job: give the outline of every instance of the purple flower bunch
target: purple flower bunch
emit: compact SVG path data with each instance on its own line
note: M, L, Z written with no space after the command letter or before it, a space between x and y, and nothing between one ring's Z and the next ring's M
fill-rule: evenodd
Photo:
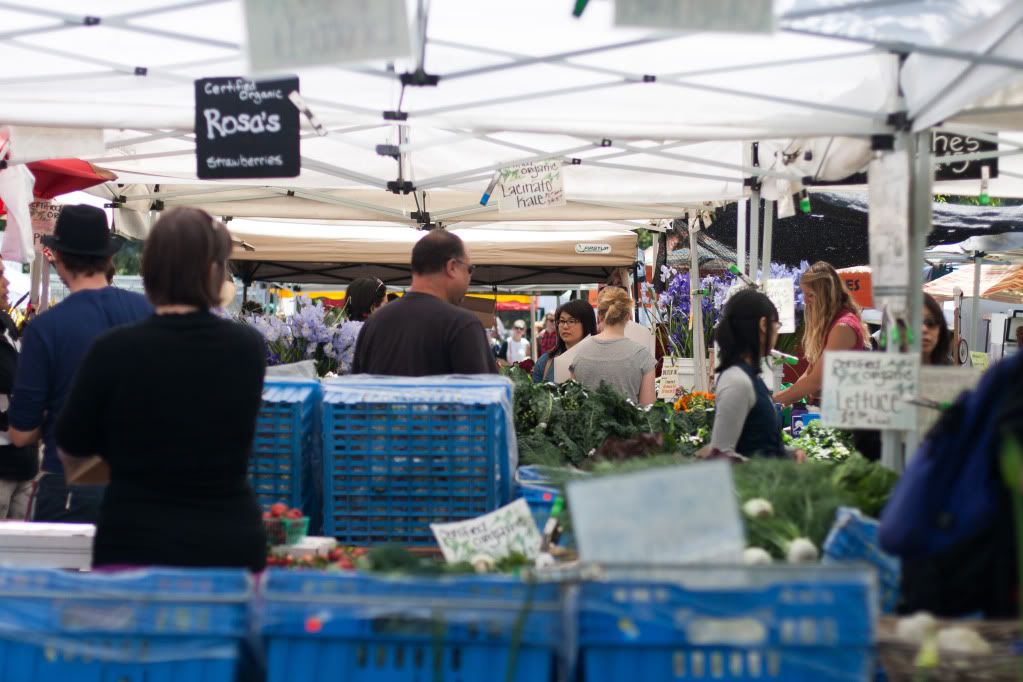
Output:
M267 343L267 360L270 365L285 364L308 360L314 360L318 375L350 373L357 339L362 322L343 321L343 312L339 309L329 310L307 298L298 298L296 313L284 319L273 315L242 315L240 320L258 330Z
M688 272L680 272L663 265L659 276L667 285L663 293L658 296L655 308L657 320L667 332L667 352L679 357L693 357L693 332L690 319L692 304L692 294ZM713 341L714 328L720 318L726 302L738 278L728 272L701 277L701 289L704 293L700 312L703 322L705 348L710 348ZM792 268L779 264L771 263L769 278L792 278L794 285L797 314L803 311L804 305L803 295L799 287L799 279L810 264L803 260L799 267Z

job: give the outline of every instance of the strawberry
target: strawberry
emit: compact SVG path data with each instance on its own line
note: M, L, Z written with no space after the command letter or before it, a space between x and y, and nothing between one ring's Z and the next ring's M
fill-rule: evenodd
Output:
M344 556L343 551L339 548L335 546L328 554L328 560L332 562L336 562L340 560Z
M288 506L280 502L272 505L270 509L270 513L273 518L279 518L285 515L288 510Z
M263 513L263 519L264 521L272 519L273 517L269 511Z
M285 517L289 519L297 520L302 518L303 514L301 510L294 508L286 512Z
M351 559L347 556L343 556L337 563L338 567L344 570L353 570L355 567Z

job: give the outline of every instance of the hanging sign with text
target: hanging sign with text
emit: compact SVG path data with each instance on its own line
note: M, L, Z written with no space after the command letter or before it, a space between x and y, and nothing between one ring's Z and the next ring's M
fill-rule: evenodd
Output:
M916 410L913 405L905 402L906 398L916 398L919 377L920 355L910 353L874 353L858 351L825 352L821 411L823 425L836 428L908 430L915 429Z
M244 0L248 36L247 49L252 71L269 71L324 64L334 65L346 62L410 56L409 25L405 0Z
M997 151L998 143L945 132L934 132L932 140L932 152L935 157L954 156L987 152ZM983 166L987 166L989 170L989 178L998 178L998 156L988 159L960 161L954 161L947 163L938 163L935 167L935 180L942 181L950 180L981 179Z
M299 111L288 98L290 93L299 89L299 79L294 77L258 82L238 77L200 79L195 82L195 99L196 103L195 126L197 174L200 179L275 178L299 176L301 167Z
M500 191L499 211L508 212L538 208L565 206L566 202L563 185L562 166L561 161L556 159L549 159L517 165L500 170Z
M873 297L875 307L891 306L894 312L903 311L909 290L910 271L909 254L909 157L906 151L896 151L871 160L868 171L868 234Z
M769 33L775 29L774 1L769 0L615 0L615 26L635 26L665 30L688 31L748 32Z
M41 237L53 234L56 222L60 214L62 205L50 200L38 200L29 204L33 236L34 247L37 254L42 254L44 248L41 242Z

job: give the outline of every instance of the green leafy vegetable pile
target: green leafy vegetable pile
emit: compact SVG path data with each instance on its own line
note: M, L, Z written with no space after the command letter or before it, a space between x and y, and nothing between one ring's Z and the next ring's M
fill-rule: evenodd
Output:
M786 445L794 449L803 451L809 460L822 461L842 461L848 458L856 451L852 441L852 436L847 432L823 426L818 419L809 423L803 430L798 438L785 437Z
M648 409L638 408L609 386L604 385L594 392L572 381L561 384L534 384L527 373L513 367L508 373L514 384L514 418L518 442L520 463L549 466L571 466L590 470L598 460L616 460L662 453L692 454L708 441L711 428L712 412L697 411L679 414L667 403L658 403Z

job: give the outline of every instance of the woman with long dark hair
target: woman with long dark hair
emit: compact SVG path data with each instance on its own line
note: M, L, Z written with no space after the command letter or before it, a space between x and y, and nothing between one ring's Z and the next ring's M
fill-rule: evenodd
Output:
M776 342L780 325L778 311L767 296L753 289L745 289L734 294L727 303L715 330L715 340L718 346L720 363L716 369L715 416L710 448L723 452L735 452L745 456L782 457L786 454L782 441L780 420L770 392L760 376L763 359L769 356Z
M587 300L576 299L565 303L558 307L554 315L555 324L557 329L557 345L552 351L542 354L533 369L532 375L533 381L537 383L554 381L554 360L584 339L597 333L597 326L595 312Z
M951 365L951 334L947 326L942 307L931 295L924 293L923 327L921 331L922 365Z

